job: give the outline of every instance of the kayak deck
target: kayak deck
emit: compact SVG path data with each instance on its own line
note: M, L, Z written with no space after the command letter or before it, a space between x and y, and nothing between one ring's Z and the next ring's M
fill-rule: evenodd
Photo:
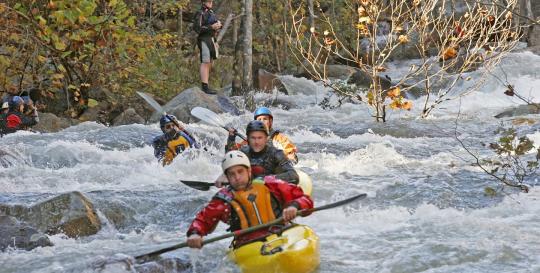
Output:
M312 272L318 267L320 262L319 239L312 229L304 225L297 225L286 230L279 236L274 234L267 237L265 242L261 241L254 242L240 247L229 252L229 258L239 265L243 273L249 273L253 272L260 273L274 272L287 273L299 273Z

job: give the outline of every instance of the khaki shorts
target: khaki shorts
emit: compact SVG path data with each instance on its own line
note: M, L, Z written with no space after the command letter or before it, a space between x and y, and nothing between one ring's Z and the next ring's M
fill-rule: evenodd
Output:
M198 44L200 51L200 59L202 63L209 63L213 60L217 59L218 54L217 51L217 47L212 37L200 37L198 40Z

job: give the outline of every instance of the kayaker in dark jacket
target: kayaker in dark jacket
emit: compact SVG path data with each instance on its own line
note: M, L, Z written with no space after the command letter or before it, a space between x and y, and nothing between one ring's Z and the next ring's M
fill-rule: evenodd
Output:
M303 193L301 188L272 177L265 177L264 181L254 181L251 170L251 163L245 154L239 151L231 151L226 154L222 164L222 168L229 181L230 185L220 190L205 207L198 213L187 231L188 245L193 248L202 248L202 237L212 232L220 221L230 225L230 232L266 223L283 216L285 223L295 218L298 210L313 208L313 202L311 198ZM250 241L262 239L271 234L267 228L234 238L233 247L238 247Z
M276 178L295 184L298 184L299 178L291 162L285 155L283 151L274 147L268 140L269 133L267 128L262 121L254 120L249 123L246 128L246 132L248 140L248 145L241 146L239 150L248 155L251 163L253 174L256 177L262 177L270 175L275 175ZM226 151L235 150L235 136L231 129L229 133L229 137L227 142ZM218 187L219 185L219 181L217 181Z
M194 21L194 29L198 34L198 38L197 40L200 53L200 59L201 63L200 67L201 87L204 92L208 94L216 94L215 90L211 90L208 84L209 82L209 77L212 64L212 60L217 59L218 54L218 50L215 38L217 32L222 26L220 22L215 15L212 9L213 1L211 0L202 0L201 5L202 3L201 9L196 13Z
M194 137L183 128L178 127L179 123L173 115L164 115L160 120L160 127L163 133L162 135L155 137L152 143L154 150L154 155L164 166L170 164L176 156L188 148L192 147L199 148L199 146L196 142Z

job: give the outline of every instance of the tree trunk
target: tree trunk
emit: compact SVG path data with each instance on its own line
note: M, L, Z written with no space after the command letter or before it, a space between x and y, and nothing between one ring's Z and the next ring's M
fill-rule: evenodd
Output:
M310 28L314 28L315 26L315 21L314 8L314 4L313 0L308 0L307 3L308 5L309 19L308 23L309 21Z
M252 88L253 84L252 75L252 38L253 6L253 0L245 0L244 18L243 33L243 70L242 89L244 93L249 92Z
M183 42L183 12L181 8L178 8L177 11L177 31L178 35L179 47L177 47L181 50Z
M244 21L245 16L241 16L240 25L239 27L235 19L235 27L237 35L235 35L236 39L234 50L233 78L232 87L232 95L238 96L242 94L242 54L243 32L238 33L238 28L243 29Z

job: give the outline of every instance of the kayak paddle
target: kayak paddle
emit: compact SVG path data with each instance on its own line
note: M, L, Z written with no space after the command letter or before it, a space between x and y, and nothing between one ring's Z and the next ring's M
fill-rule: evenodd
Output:
M194 181L180 180L182 183L188 186L198 190L204 191L208 191L211 187L216 186L215 183L210 182L198 181ZM230 183L222 183L222 185L227 185Z
M201 107L196 107L191 110L191 115L211 125L215 126L220 127L228 131L229 127L225 126L225 122L223 120L219 115L212 111L208 109ZM245 136L242 135L237 132L234 134L244 140L247 140Z
M157 112L165 116L167 115L166 111L162 108L162 106L153 99L149 94L142 92L136 91L137 94L142 98ZM186 130L185 129L183 125L180 125L178 121L174 118L172 119L171 119L174 124L190 137L197 142L193 135L191 134Z
M203 245L218 241L235 236L239 236L282 223L284 218L280 217L267 223L228 233L208 239L203 241ZM351 202L365 198L368 194L363 193L343 200L321 206L315 208L303 210L298 211L296 215L299 216L303 216L318 211L326 210L347 204ZM158 250L148 253L135 256L135 259L140 262L145 262L158 255L174 250L181 248L188 247L187 242L177 244Z

